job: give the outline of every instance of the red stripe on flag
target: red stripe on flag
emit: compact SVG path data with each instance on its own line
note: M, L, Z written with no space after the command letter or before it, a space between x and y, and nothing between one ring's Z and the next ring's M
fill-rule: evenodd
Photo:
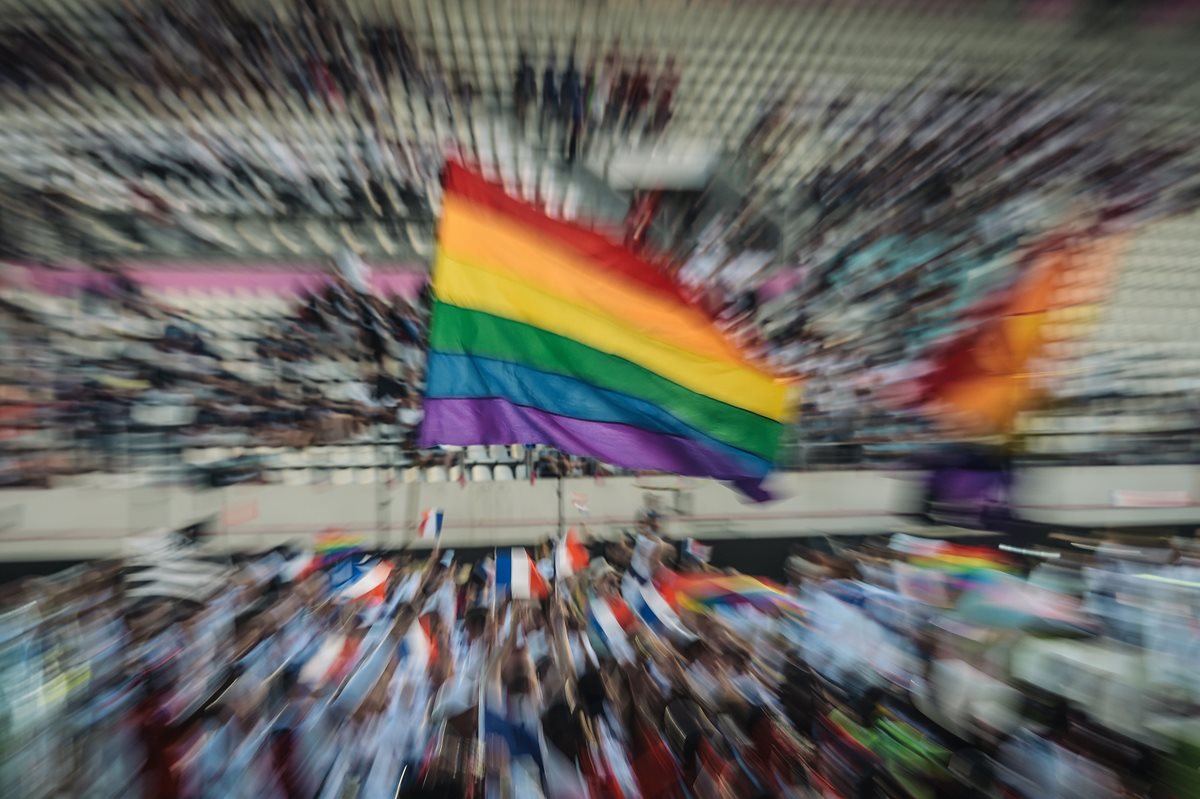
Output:
M641 257L601 234L578 225L549 217L536 208L511 197L500 187L458 163L449 162L446 169L445 190L477 204L483 205L520 223L554 243L568 247L609 274L619 275L630 283L692 308L709 319L709 314L691 300L657 262Z

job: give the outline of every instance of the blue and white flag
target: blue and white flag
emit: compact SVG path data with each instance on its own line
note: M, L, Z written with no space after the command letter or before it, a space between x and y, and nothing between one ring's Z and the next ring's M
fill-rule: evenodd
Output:
M652 583L646 583L625 591L625 598L631 609L651 630L660 635L669 637L677 641L686 641L695 638L684 626L675 612Z
M587 604L588 621L590 630L614 659L623 664L631 663L634 658L634 653L623 628L613 612L608 600L592 595Z

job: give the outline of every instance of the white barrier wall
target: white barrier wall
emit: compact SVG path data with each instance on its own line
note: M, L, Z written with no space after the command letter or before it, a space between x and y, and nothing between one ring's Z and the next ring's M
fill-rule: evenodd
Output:
M1017 475L1014 502L1022 518L1045 523L1094 527L1107 527L1200 524L1200 466L1143 466L1049 467L1024 470Z
M413 541L417 517L424 508L441 507L445 512L444 545L452 548L542 541L556 529L559 505L557 481L545 480L529 482L316 486L250 485L200 491L176 487L120 489L65 488L0 492L0 559L66 560L120 553L122 538L157 528L181 526L214 516L223 548L259 549L312 536L330 527L345 528L381 546L400 546ZM668 532L677 536L764 537L888 531L902 522L900 515L917 509L920 475L912 472L831 472L779 473L770 483L780 500L762 505L747 504L727 486L706 481L687 481L679 491L654 491L668 515ZM1031 469L1018 476L1014 500L1015 512L1023 518L1055 524L1101 527L1162 524L1200 524L1200 468L1175 466ZM598 535L629 527L647 492L645 483L634 478L564 480L563 503L566 524L588 523ZM1146 503L1169 504L1173 507L1144 507Z
M419 512L434 506L445 510L443 545L453 547L536 542L557 529L559 502L557 480L495 483L416 483L385 485L316 486L250 485L200 491L178 487L119 489L67 488L0 492L0 559L69 559L110 555L120 551L122 538L157 528L182 526L206 517L216 517L223 546L233 549L259 549L312 536L330 527L346 528L381 546L399 546L413 541ZM917 485L909 474L874 472L792 473L777 475L771 483L782 499L762 506L749 504L727 486L706 481L690 481L681 491L653 491L670 518L669 532L751 537L849 532L877 532L897 523L896 512L912 507L909 495ZM563 480L563 512L567 524L587 523L598 535L629 527L649 488L632 477L597 479L586 478Z

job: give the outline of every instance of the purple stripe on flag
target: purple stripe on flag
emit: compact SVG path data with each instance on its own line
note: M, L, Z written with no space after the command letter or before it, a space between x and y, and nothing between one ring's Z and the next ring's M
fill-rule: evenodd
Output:
M765 474L747 474L726 456L688 438L645 430L627 425L580 420L514 404L500 398L426 398L424 404L425 416L420 435L420 446L529 443L546 443L573 454L590 456L622 468L654 470L743 482L745 478L761 478Z

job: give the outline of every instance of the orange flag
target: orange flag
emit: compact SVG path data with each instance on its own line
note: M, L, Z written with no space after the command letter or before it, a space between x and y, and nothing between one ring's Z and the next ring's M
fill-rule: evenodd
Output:
M968 434L1007 433L1019 413L1035 404L1049 354L1046 344L1081 335L1095 306L1104 300L1124 242L1120 236L1079 243L1067 241L1060 236L1048 241L1032 254L1024 273L1003 297L988 299L985 310L979 310L980 324L947 344L934 359L935 367L924 380L923 392L926 402L950 425Z

